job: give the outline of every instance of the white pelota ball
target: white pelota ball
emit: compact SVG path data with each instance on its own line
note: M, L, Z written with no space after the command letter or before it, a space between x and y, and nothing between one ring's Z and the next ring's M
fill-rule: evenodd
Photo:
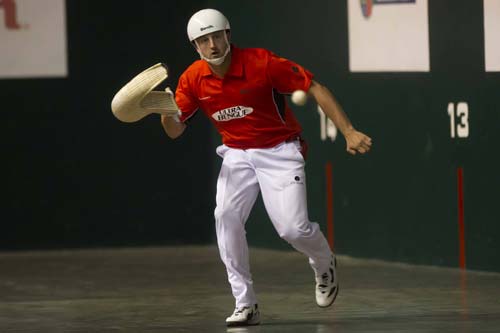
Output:
M291 97L292 102L297 105L302 106L306 104L307 100L307 95L305 91L301 90L297 90L295 91L294 91Z

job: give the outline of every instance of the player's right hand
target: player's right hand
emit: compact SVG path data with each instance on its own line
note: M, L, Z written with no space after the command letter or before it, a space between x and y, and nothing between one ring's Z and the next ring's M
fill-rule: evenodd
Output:
M370 151L372 144L372 139L363 133L353 129L348 132L345 136L347 148L346 149L349 154L355 155L358 153L364 154Z

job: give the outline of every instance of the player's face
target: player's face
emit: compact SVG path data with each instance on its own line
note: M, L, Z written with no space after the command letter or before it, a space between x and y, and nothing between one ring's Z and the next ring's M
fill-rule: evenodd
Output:
M218 31L202 36L195 40L197 46L199 50L203 55L205 57L209 59L214 59L223 56L226 50L229 46L225 34L227 33L224 31Z

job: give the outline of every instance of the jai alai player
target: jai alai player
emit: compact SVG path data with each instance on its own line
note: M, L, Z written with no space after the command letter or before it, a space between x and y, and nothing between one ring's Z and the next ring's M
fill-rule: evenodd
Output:
M305 143L301 137L301 127L284 98L297 90L303 90L316 101L345 137L348 152L352 154L369 152L372 140L364 134L355 130L340 106L328 89L312 79L313 75L298 64L260 48L243 49L230 44L230 24L223 14L213 9L204 9L194 14L189 21L187 28L188 38L202 58L188 67L179 79L175 99L181 111L180 116L162 116L162 125L169 137L176 138L186 129L188 120L200 109L209 117L221 135L223 144L215 150L223 159L217 185L215 217L217 240L221 258L226 267L236 307L232 315L225 320L228 326L256 325L261 322L250 271L248 248L245 233L245 223L260 191L268 214L278 234L296 249L308 257L316 279L316 302L321 307L328 307L333 303L339 290L335 267L335 258L317 223L310 222L308 217L305 182Z

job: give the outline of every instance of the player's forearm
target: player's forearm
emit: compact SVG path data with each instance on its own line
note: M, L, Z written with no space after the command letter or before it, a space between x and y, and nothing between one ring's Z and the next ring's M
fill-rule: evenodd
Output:
M161 118L161 122L164 129L166 133L170 138L175 139L179 137L184 131L186 127L185 123L179 122L172 117L162 115Z
M335 125L342 133L345 137L346 134L354 129L349 119L338 102L328 88L315 81L313 81L310 88L309 93L316 101L328 118L332 120Z

